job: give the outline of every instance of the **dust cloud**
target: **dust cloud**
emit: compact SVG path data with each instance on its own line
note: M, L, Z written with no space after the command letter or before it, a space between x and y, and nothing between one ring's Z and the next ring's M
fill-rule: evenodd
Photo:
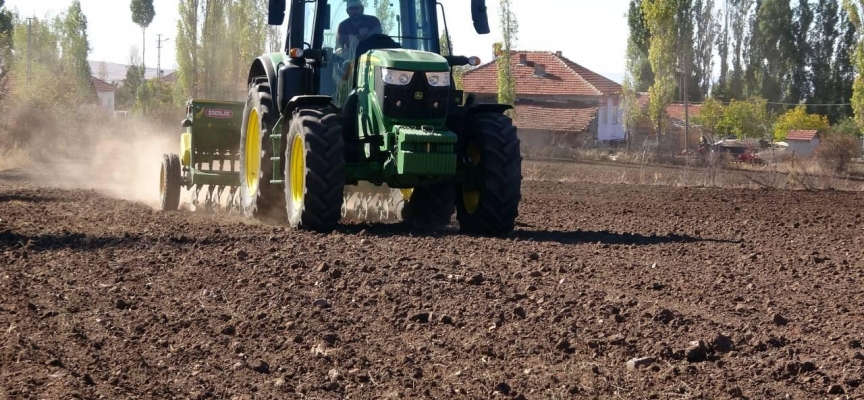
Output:
M112 119L89 122L79 126L73 131L43 132L35 136L28 148L31 160L28 170L29 180L37 185L73 189L91 189L108 196L142 203L155 208L160 208L159 183L162 156L166 153L179 153L181 128L179 118L174 129L161 125L137 119Z

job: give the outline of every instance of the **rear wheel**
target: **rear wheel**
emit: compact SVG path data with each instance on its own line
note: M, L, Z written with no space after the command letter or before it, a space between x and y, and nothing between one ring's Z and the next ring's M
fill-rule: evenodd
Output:
M240 177L240 192L241 206L246 217L284 219L285 215L284 198L279 187L270 183L273 176L273 165L271 158L274 154L278 154L273 148L273 143L270 137L277 119L274 109L269 83L260 83L252 86L249 92L246 103L241 130L239 171Z
M181 187L181 170L179 158L177 154L164 154L161 167L160 176L160 195L161 209L165 211L172 211L177 210L179 206Z
M456 209L454 205L455 193L455 186L451 183L441 183L428 186L418 186L409 191L402 191L404 204L401 209L401 215L403 222L413 227L432 229L440 229L449 226Z
M289 223L292 227L323 232L332 231L337 225L341 217L345 180L344 140L342 134L342 126L338 114L327 111L312 109L301 109L291 121L287 137L285 155L285 186L284 199Z
M491 113L474 114L468 124L465 134L460 136L457 148L464 167L473 172L475 179L475 185L463 184L456 193L457 218L462 232L490 235L505 235L513 231L518 213L518 206L521 199L521 164L520 143L511 119L503 114Z

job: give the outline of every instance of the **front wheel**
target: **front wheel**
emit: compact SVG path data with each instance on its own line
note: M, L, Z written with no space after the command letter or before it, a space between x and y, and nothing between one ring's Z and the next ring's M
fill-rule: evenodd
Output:
M480 113L472 116L466 127L466 131L460 138L457 146L463 168L467 170L472 182L460 185L456 192L457 218L462 232L489 235L506 235L514 229L521 197L521 162L520 143L511 119L503 114L491 113Z
M331 232L337 225L342 215L342 208L345 180L344 141L342 134L342 126L338 114L331 112L313 109L301 109L290 122L285 157L285 200L289 223L292 227L321 232Z
M253 217L261 219L271 217L277 220L284 220L284 208L282 203L284 199L278 186L270 182L273 176L273 165L271 158L275 153L270 136L273 131L277 118L274 108L269 83L260 83L251 87L246 102L241 130L239 171L240 179L240 194L241 206L246 217Z

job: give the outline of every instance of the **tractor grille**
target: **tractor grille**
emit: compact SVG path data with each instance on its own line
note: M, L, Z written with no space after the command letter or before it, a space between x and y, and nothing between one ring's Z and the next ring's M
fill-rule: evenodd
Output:
M425 73L419 71L414 74L411 82L405 86L377 84L377 82L381 82L381 68L376 68L376 89L379 100L383 106L383 113L385 117L397 119L422 120L442 119L446 117L446 113L449 87L434 87L428 84ZM422 93L422 98L417 99L418 93Z

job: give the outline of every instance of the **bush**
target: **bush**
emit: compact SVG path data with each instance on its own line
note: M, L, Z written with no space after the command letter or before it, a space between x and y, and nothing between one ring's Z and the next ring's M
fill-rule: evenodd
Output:
M826 172L841 173L845 171L852 160L861 156L861 143L855 136L838 134L827 135L822 141L816 152L816 158Z

